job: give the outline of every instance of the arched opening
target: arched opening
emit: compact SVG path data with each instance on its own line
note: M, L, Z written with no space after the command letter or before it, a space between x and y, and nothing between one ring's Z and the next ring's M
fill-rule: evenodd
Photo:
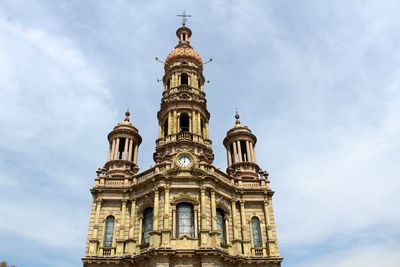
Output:
M262 239L260 225L259 219L257 217L253 217L251 220L252 233L253 245L256 248L261 248L262 246Z
M163 125L163 135L165 138L168 134L168 123L169 125L168 120L168 118L166 118Z
M186 113L182 113L180 116L179 121L180 119L180 131L183 132L188 132L189 130L189 115Z
M106 219L105 225L104 236L104 248L110 248L112 247L113 239L114 228L115 220L113 216L108 216Z
M184 73L183 74L182 72L180 79L181 77L181 85L188 85L188 79L189 81L188 74Z
M179 203L176 208L177 212L176 219L176 234L177 238L179 238L185 236L192 238L194 237L194 222L193 205L189 203Z
M171 81L169 78L167 81L167 89L168 91L171 87Z
M220 241L221 245L225 245L227 244L226 235L226 228L225 217L225 213L222 209L218 208L216 211L217 223L217 228L220 233Z
M124 138L120 138L119 141L118 152L117 159L123 159L125 155L124 155L125 153L124 148L125 150L125 145L126 139Z
M241 157L242 155L242 161L249 161L247 149L246 145L246 141L240 141L241 153L242 153Z
M232 164L233 164L237 162L238 162L238 157L236 153L235 154L234 143L231 143L229 147L231 159Z
M153 228L153 208L149 207L150 208L146 208L143 212L142 229L142 244L146 244L149 243L150 239L150 233L152 232Z

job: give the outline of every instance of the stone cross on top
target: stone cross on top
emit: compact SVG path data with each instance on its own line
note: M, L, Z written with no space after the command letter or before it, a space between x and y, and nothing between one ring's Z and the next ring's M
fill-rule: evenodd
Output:
M176 16L181 17L182 17L182 26L185 26L185 24L188 19L188 17L192 17L191 15L187 15L185 11L185 9L182 14L179 14Z

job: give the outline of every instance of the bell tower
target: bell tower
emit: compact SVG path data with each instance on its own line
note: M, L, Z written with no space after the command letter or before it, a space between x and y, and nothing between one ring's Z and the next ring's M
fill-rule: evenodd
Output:
M212 143L208 136L208 129L210 114L207 109L204 88L203 63L201 58L197 52L193 49L190 43L190 38L193 32L184 25L175 32L178 38L178 43L173 51L169 53L164 63L164 69L165 73L163 79L164 90L163 91L160 110L157 115L159 126L159 134L156 143L156 150L154 154L154 160L159 167L168 169L173 167L173 160L175 156L181 152L185 151L193 155L198 163L212 164L214 157L211 145Z
M153 159L155 163L153 167L139 171L138 161L139 147L142 141L139 131L130 121L130 112L125 113L124 121L116 125L108 135L109 149L106 164L96 172L95 183L91 191L92 201L85 255L83 261L85 267L121 266L128 267L253 267L280 267L282 261L279 252L272 201L274 192L270 189L268 172L260 171L255 152L256 137L248 127L241 125L238 113L233 128L228 131L223 143L226 149L228 166L225 173L213 164L214 156L209 131L210 114L207 109L203 70L205 63L189 42L193 32L185 24L188 15L184 13L182 26L175 31L179 41L165 59L161 104L157 113L158 131Z
M237 177L241 177L244 179L258 179L258 175L260 168L256 162L255 145L257 141L256 137L247 126L242 126L239 119L241 119L237 111L234 119L236 119L234 127L228 131L223 143L227 151L227 158L228 164L227 173L233 176Z

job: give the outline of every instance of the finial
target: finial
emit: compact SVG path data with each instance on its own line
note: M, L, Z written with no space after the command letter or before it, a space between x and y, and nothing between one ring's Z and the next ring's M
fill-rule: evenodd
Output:
M235 120L236 118L235 124L236 126L240 126L240 119L239 121L240 117L240 116L238 112L237 107L236 109Z
M127 122L131 121L130 120L129 118L130 114L129 109L128 107L127 110L125 113L125 117L124 121Z
M185 9L182 14L179 14L176 16L181 17L182 17L182 26L184 27L188 17L192 17L191 15L187 15L185 11Z

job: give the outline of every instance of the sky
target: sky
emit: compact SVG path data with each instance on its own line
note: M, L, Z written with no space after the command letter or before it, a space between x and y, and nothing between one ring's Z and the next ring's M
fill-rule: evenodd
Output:
M90 189L94 183L96 169L104 165L107 155L107 135L117 123L122 121L127 107L131 112L131 120L144 139L139 149L139 166L142 171L154 164L152 160L157 134L157 112L161 101L163 67L154 57L164 59L177 43L175 32L180 25L178 14L185 10L193 17L186 23L193 31L191 43L204 59L214 58L205 68L207 103L211 114L210 131L217 168L226 169L226 156L222 141L227 132L234 124L235 107L239 110L242 124L249 126L258 139L256 150L259 166L270 173L271 186L275 193L273 201L283 266L292 267L400 267L400 64L400 1L311 1L266 0L262 1L152 1L36 1L2 0L0 4L0 236L0 259L21 267L80 267L85 245L91 201Z

